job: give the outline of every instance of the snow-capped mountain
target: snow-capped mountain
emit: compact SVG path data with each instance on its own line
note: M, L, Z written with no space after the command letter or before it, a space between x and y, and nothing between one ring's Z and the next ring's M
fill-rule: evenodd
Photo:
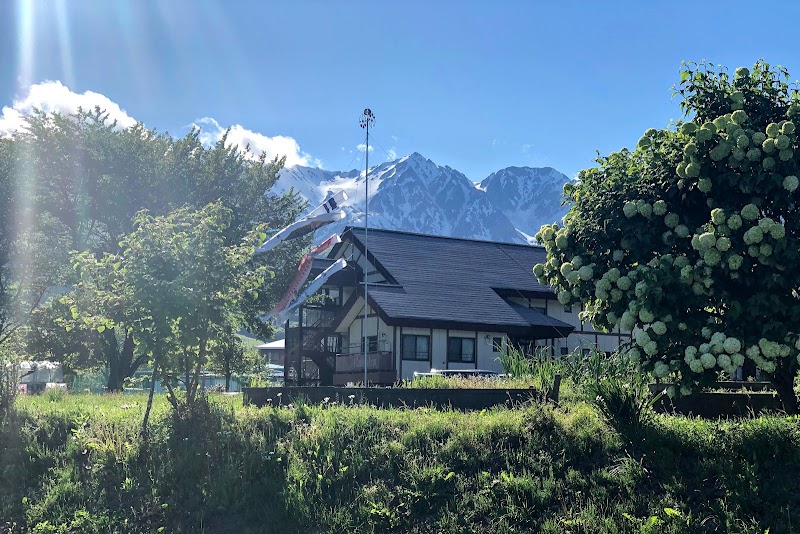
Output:
M560 204L563 184L569 180L566 176L550 168L511 167L494 173L477 185L461 173L447 166L440 166L416 152L397 160L381 164L369 170L369 226L439 235L521 243L530 242L541 225L560 220L568 209ZM319 229L318 241L348 225L363 225L365 202L365 176L363 171L338 172L299 166L284 168L272 192L280 194L293 189L308 200L311 208L322 202L330 194L343 189L349 197L343 208L348 215L342 222Z
M543 224L559 221L566 214L567 207L561 205L563 186L569 179L563 174L550 167L537 168L525 167L508 167L492 174L481 182L479 187L486 192L489 201L501 211L522 232L528 235L534 235Z

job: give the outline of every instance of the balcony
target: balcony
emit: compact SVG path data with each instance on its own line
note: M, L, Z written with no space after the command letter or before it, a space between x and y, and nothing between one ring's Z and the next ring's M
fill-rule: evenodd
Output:
M335 362L335 370L333 378L334 385L344 385L348 383L360 383L364 381L364 351L359 352L360 347L350 347L344 352L336 355ZM378 347L372 347L376 350L367 351L367 378L370 383L384 385L393 384L396 380L396 372L394 368L394 356L389 350L382 350Z

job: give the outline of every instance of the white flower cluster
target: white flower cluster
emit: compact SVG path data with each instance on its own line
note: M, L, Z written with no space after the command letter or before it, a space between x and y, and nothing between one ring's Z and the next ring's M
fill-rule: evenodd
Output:
M791 349L790 345L761 338L757 345L753 345L747 348L746 353L747 357L754 361L757 367L767 373L774 373L777 367L777 359L789 356ZM800 351L800 341L796 341L795 348Z
M536 235L536 239L544 245L548 253L549 259L544 263L533 266L533 272L539 282L544 285L551 285L555 283L554 277L560 276L566 281L557 297L562 304L568 305L576 302L582 291L582 284L591 281L595 276L596 263L585 263L581 256L575 256L569 261L560 262L558 258L563 257L569 246L572 233L569 222L565 228L561 228L556 224L543 226ZM564 289L564 285L568 285L570 289Z
M629 201L623 205L623 214L628 218L634 218L637 214L649 219L653 216L651 215L663 216L667 211L667 205L663 200L659 200L652 204L640 199L641 200Z
M693 373L700 373L716 367L731 375L745 362L745 356L741 353L742 343L738 338L728 337L723 332L712 332L710 328L706 327L701 332L704 338L708 341L698 346L687 346L684 351L684 360Z
M743 101L737 99L741 92L736 91L730 96L734 112L719 117L700 126L692 122L681 124L680 132L688 139L684 147L684 160L677 166L676 171L681 180L677 185L682 188L686 186L686 181L696 181L697 189L706 194L712 192L713 184L709 178L703 176L704 158L706 154L715 164L716 168L725 163L730 169L749 168L757 165L765 171L770 172L775 170L779 161L784 162L791 160L794 156L795 136L795 124L790 120L769 124L763 133L748 127L749 117L743 109ZM784 180L784 187L791 192L798 187L797 178L792 179Z

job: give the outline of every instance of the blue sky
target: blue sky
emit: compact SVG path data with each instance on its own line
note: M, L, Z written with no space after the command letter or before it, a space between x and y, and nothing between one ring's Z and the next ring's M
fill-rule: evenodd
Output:
M751 64L759 58L788 67L795 78L800 76L800 48L792 42L800 9L789 1L766 8L749 2L610 2L346 1L112 1L51 0L34 3L13 0L0 3L0 106L6 106L1 119L44 103L55 109L104 97L119 105L127 116L159 130L182 136L191 124L204 124L210 140L223 128L238 125L237 138L273 152L294 152L290 160L341 170L361 164L356 147L364 139L356 121L363 107L371 107L377 117L371 163L415 151L480 181L493 171L510 165L552 166L571 176L591 164L597 150L604 154L634 144L645 128L667 125L681 113L669 89L676 82L681 61L705 59L732 67ZM37 86L47 80L65 85ZM41 89L32 97L31 86Z

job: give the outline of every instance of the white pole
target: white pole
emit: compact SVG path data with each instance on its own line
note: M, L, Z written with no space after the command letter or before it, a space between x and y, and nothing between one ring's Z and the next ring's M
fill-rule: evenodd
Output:
M367 108L364 111L360 119L360 126L366 130L366 145L365 197L364 228L365 232L364 241L364 318L362 324L362 328L364 348L364 387L368 387L368 338L367 331L368 309L368 225L369 193L369 125L374 122L375 118L371 110Z
M366 149L365 154L366 160L365 183L365 232L364 273L364 319L363 323L364 341L364 388L368 387L368 334L367 330L368 308L368 257L367 253L368 249L368 211L369 183L368 179L369 173L369 121L366 122Z

